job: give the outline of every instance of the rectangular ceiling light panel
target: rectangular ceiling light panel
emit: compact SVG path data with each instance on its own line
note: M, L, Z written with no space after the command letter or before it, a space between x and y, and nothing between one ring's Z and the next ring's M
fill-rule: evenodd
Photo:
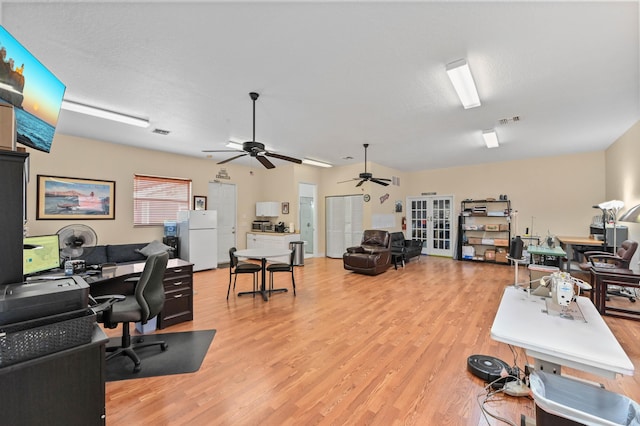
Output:
M464 108L467 109L480 106L481 104L474 80L473 79L468 63L465 59L461 59L446 65L446 69L447 73Z
M120 113L99 108L67 100L63 100L61 107L66 110L75 112L100 118L145 128L149 126L149 121L141 118L135 117Z
M311 165L319 167L329 168L333 166L332 165L328 163L322 162L316 160L304 158L302 161L303 164Z
M495 130L485 130L482 135L487 148L495 148L499 147L499 142Z

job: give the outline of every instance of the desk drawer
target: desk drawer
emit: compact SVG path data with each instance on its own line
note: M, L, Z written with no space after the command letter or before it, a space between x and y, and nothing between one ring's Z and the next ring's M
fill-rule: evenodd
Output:
M165 302L163 310L159 315L158 328L161 329L185 321L189 321L193 320L193 296L192 289L190 288L170 291L165 292Z
M176 277L165 278L163 282L166 293L177 290L188 289L192 287L192 276L174 276Z
M178 267L170 268L166 269L165 274L164 273L165 280L175 278L173 277L186 276L192 276L193 272L193 268L192 264L187 266Z

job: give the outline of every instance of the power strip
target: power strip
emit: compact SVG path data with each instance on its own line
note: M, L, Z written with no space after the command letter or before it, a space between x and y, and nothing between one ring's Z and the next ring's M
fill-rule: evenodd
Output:
M529 387L527 387L520 379L515 381L508 382L504 384L503 392L506 394L515 397L524 397L529 395L530 391Z

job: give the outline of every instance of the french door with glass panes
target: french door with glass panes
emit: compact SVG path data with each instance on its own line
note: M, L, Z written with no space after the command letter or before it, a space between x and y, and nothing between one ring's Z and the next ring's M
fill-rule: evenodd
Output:
M453 257L454 244L453 225L453 196L423 196L419 197L407 197L407 204L408 215L407 222L407 239L419 239L423 241L422 254Z

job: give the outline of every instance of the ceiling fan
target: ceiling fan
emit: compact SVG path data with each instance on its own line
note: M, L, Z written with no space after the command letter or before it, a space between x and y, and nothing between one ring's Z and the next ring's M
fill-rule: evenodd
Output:
M365 151L365 169L364 173L360 173L358 178L354 178L346 181L339 182L337 183L341 183L350 182L356 180L361 180L357 183L356 187L360 187L364 182L369 181L385 186L388 186L391 179L385 178L377 178L373 177L372 173L367 173L367 149L370 144L363 144Z
M276 167L267 157L275 158L301 164L301 160L272 152L266 151L264 144L260 143L255 140L255 103L259 96L259 94L255 92L250 92L249 94L253 102L253 140L242 143L242 150L237 149L233 150L203 150L203 152L243 152L243 153L219 162L216 164L223 164L244 156L249 155L256 158L262 165L268 169L272 169Z

